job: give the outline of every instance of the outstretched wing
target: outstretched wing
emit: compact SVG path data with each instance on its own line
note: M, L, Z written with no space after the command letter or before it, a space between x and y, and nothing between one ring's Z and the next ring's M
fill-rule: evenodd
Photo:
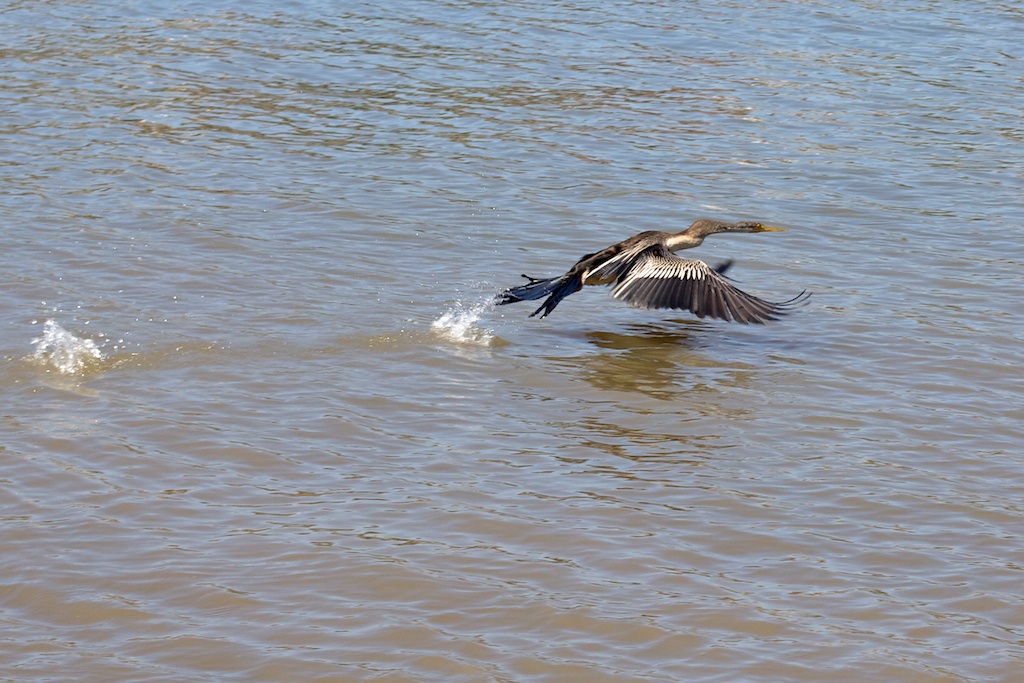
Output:
M748 294L733 285L717 271L700 260L683 259L662 248L655 248L636 261L631 269L620 277L611 291L612 296L636 307L648 309L664 308L689 310L699 318L711 317L729 321L760 324L785 314L795 305L805 300L810 295L803 293L785 302L774 303Z

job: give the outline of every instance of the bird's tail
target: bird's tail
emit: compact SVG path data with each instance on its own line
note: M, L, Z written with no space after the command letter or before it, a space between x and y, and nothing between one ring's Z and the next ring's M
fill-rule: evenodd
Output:
M567 274L559 277L539 279L523 275L529 282L525 285L509 288L498 294L494 301L497 306L522 301L539 299L547 296L549 297L530 317L538 315L542 318L550 314L562 299L582 288L582 281L580 277Z

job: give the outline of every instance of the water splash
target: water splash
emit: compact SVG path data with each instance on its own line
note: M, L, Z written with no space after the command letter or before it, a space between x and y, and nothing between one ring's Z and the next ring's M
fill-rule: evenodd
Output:
M37 362L53 368L62 374L69 375L80 374L96 364L104 358L100 349L93 340L76 337L52 320L47 320L44 325L43 334L32 341L35 348L33 357Z
M479 326L478 323L483 314L493 309L494 305L492 301L488 301L469 304L461 301L454 302L445 313L432 323L431 328L434 333L441 336L450 341L462 344L472 344L486 346L491 345L494 339L494 334L492 330Z

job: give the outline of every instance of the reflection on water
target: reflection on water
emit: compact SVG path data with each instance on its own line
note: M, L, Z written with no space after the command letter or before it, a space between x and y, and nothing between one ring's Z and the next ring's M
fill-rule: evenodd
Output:
M701 323L690 323L695 332L666 330L653 325L632 325L633 333L592 332L587 335L593 345L603 350L597 353L589 354L573 360L579 365L581 377L596 389L616 391L637 392L654 399L679 401L681 410L699 402L692 400L694 392L714 392L717 386L744 387L757 370L740 363L728 363L716 361L700 348L706 341L694 342L695 338L711 333L708 326Z
M690 424L699 420L701 415L689 413L681 408L673 423L666 425L647 416L636 416L621 422L611 422L608 416L594 415L582 417L573 423L560 423L563 428L576 436L574 450L579 458L582 453L600 453L637 462L649 461L663 464L696 466L704 464L712 458L715 450L729 447L716 435L701 434ZM600 467L606 468L614 464L604 460ZM595 460L592 455L581 460ZM631 426L647 423L646 427ZM621 475L635 476L635 472Z

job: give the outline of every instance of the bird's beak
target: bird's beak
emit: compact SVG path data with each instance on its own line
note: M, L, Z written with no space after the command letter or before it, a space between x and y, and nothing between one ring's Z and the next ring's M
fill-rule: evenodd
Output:
M771 226L760 224L758 224L754 232L784 232L787 230L784 228Z

